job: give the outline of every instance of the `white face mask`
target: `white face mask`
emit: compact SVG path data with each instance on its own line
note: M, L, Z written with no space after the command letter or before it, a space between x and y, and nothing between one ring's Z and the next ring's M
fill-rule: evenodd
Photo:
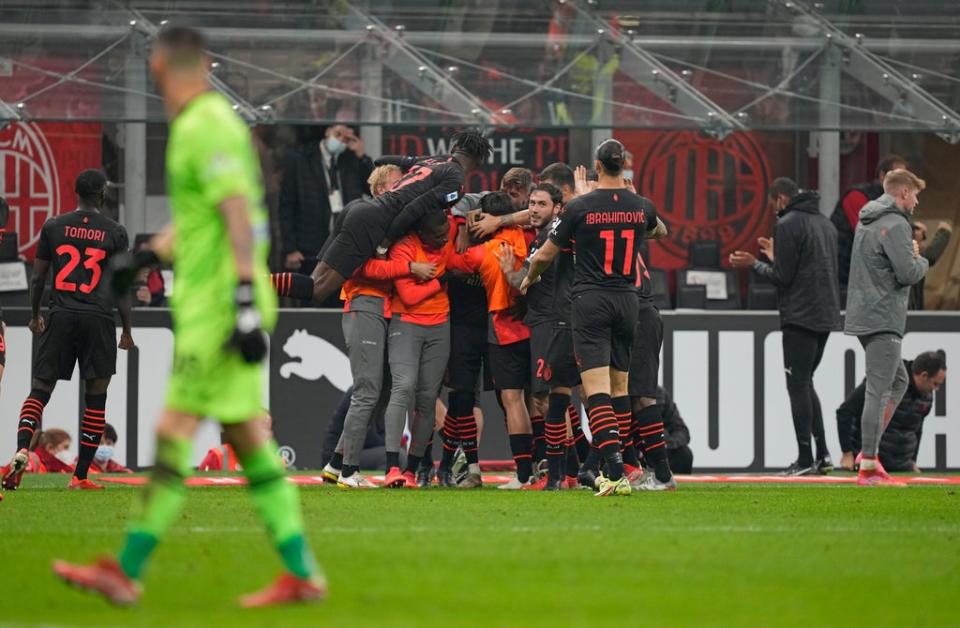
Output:
M346 148L346 144L334 136L326 137L325 143L327 150L332 156L337 156L343 152Z
M56 458L57 458L62 462L66 464L72 464L72 458L71 458L68 450L64 450L56 454Z
M114 449L113 446L99 445L94 455L94 458L97 462L102 463L109 461L112 457Z
M624 170L623 173L623 178L627 181L629 182L633 180L634 173L633 170Z

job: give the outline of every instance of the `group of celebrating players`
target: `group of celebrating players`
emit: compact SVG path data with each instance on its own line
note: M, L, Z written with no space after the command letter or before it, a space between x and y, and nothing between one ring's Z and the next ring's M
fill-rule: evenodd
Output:
M596 182L587 182L586 169L556 163L541 171L538 184L527 169L515 168L505 174L500 191L463 195L464 175L488 159L490 145L480 132L467 130L452 137L452 154L425 158L387 156L380 159L370 181L374 198L349 204L340 231L332 236L312 277L284 273L271 277L280 295L321 300L339 288L345 302L343 327L355 385L336 452L324 469L324 477L344 488L373 488L374 484L359 474L359 454L379 401L385 399L386 487L418 487L430 482L432 437L441 387L449 389L439 433L443 453L437 473L440 486L470 488L483 486L478 457L478 391L493 388L504 412L517 476L501 488L555 490L584 484L600 496L628 494L631 490L668 490L676 488L667 460L662 421L657 417L656 392L663 324L651 301L649 278L641 250L642 241L667 233L651 202L635 193L622 177L626 150L617 140L606 140L595 151ZM589 442L570 398L577 386L588 411ZM410 443L404 470L399 466L402 433L410 407ZM457 479L453 472L454 453L460 449L466 458L466 473Z
M32 330L41 333L32 389L20 412L17 453L2 471L4 488L16 489L45 406L57 379L69 379L78 360L86 393L79 462L71 488L100 488L85 476L104 429L107 384L115 369L116 341L112 310L118 304L123 326L118 348L133 347L126 296L140 268L166 261L174 262L174 359L165 405L157 424L156 454L148 489L119 554L85 566L56 561L53 571L68 583L100 593L115 604L134 604L141 596L140 578L156 546L182 505L194 434L204 417L217 417L248 481L252 499L284 564L285 573L265 590L240 599L245 607L321 599L328 590L305 537L297 487L289 482L263 414L260 384L268 337L277 316L276 293L321 301L338 289L346 301L343 323L356 385L339 447L324 471L346 488L369 485L358 473L358 450L378 399L387 392L387 486L413 486L433 433L441 385L450 388L440 434L443 452L438 474L441 486L481 487L477 450L479 428L474 410L484 369L505 412L518 477L508 487L555 490L578 479L602 496L675 488L655 399L661 334L659 315L651 300L641 243L667 233L651 202L635 194L623 178L625 147L611 138L595 149L596 184L561 163L543 169L535 186L528 171L511 171L499 192L463 196L464 175L489 159L490 145L479 131L463 131L454 136L452 154L426 158L385 157L374 174L374 199L354 201L312 275L268 275L266 225L259 165L247 126L223 96L209 89L209 63L203 34L189 26L167 25L157 34L149 64L171 122L165 169L174 222L143 249L131 255L123 227L99 213L107 180L99 171L87 171L77 180L78 210L50 220L43 228L32 285ZM588 445L570 401L577 385L586 406L592 442ZM411 440L405 470L399 468L400 434L412 405ZM52 310L47 321L38 312L49 267L54 271ZM468 473L457 483L451 470L457 449L465 454ZM537 478L533 461L546 460L547 473ZM650 472L641 472L638 448Z

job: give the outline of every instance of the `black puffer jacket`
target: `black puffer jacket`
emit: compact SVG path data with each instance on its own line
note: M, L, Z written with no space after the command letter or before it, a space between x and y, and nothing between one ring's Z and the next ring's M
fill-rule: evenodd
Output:
M932 409L933 395L921 393L914 386L912 374L912 361L904 361L909 375L909 386L882 437L879 449L880 462L887 471L911 471L916 460L922 433L923 422ZM861 383L836 411L839 441L843 452L858 452L861 448L861 418L865 397L865 381Z
M813 191L797 194L781 213L775 229L774 248L774 264L758 262L753 269L777 286L781 326L790 325L817 332L840 330L840 302L837 263L837 235L835 227L819 210L819 197Z

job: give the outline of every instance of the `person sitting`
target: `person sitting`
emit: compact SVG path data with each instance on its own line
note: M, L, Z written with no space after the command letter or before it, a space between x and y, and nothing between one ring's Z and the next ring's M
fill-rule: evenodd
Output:
M233 447L227 442L221 433L221 440L222 444L218 447L214 447L209 449L198 467L198 471L221 471L236 472L242 470L239 460ZM259 424L269 432L272 432L272 417L265 409Z
M884 469L890 471L920 471L917 462L923 423L933 406L933 393L941 387L945 379L946 361L944 350L922 352L912 361L905 360L904 364L910 376L907 391L890 417L885 417L886 423L879 447L879 460ZM861 450L861 418L865 397L865 380L851 394L836 411L838 434L843 453L840 464L842 470L855 471L857 466L856 454Z
M34 450L38 460L39 466L34 472L45 473L73 473L75 467L68 462L67 453L73 440L67 431L57 428L52 428L42 431L37 442L37 446Z
M94 459L89 470L90 473L133 473L133 471L113 460L114 449L118 439L116 429L110 424L106 422L100 445L94 455Z

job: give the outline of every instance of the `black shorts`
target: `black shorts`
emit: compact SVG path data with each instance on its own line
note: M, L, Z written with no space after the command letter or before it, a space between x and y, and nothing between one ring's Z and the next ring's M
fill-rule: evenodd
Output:
M530 392L535 395L540 395L548 393L550 389L550 385L546 378L549 373L548 353L553 332L553 323L548 321L530 327Z
M530 367L530 341L526 339L521 341L505 345L499 345L490 343L488 348L490 370L495 390L510 390L525 389L529 383Z
M451 325L451 341L449 359L444 384L450 389L460 391L476 391L481 374L483 374L483 390L493 390L493 385L491 380L488 350L487 332L486 327L458 325Z
M112 318L63 310L57 310L49 315L45 331L41 334L34 367L34 377L46 381L71 380L75 364L79 361L80 375L83 379L99 379L115 375L117 350L116 326Z
M554 324L551 331L551 338L547 355L546 379L551 387L559 387L572 388L581 384L579 369L575 357L573 345L572 330L570 326L565 324L560 325Z
M389 210L376 203L370 202L363 202L355 205L346 216L341 229L322 253L322 261L343 277L348 278L370 258L375 254L377 248L381 243L394 216Z
M635 291L612 291L593 290L576 295L572 300L573 338L575 354L581 372L602 367L608 367L625 372L629 371L630 357L638 310L638 301Z
M629 371L629 382L628 387L630 396L656 398L659 378L660 354L663 340L663 325L662 318L656 307L649 306L640 308L638 315Z

